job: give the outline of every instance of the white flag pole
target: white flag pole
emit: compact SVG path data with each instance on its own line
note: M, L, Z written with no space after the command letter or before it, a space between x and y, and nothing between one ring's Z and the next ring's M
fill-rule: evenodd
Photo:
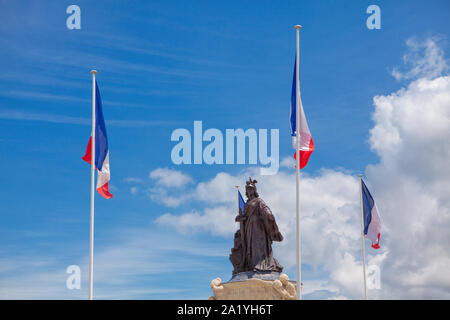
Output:
M366 275L366 271L365 264L366 266L365 259L365 253L364 224L363 204L362 193L362 173L357 176L359 177L360 193L360 197L361 217L361 236L362 256L363 273L364 285L364 299L367 300L368 298L367 292Z
M96 119L95 115L96 99L96 88L95 84L96 84L95 76L97 73L96 69L91 71L92 77L92 122L91 145L91 197L90 220L90 244L89 267L89 300L93 300L93 261L94 257L93 253L94 249L94 207L95 185L95 125Z
M300 133L300 103L301 105L300 97L299 60L299 32L302 27L301 25L297 25L294 27L297 31L296 33L297 37L296 52L296 150L297 154L296 173L296 232L297 248L296 252L297 268L297 299L300 300L302 299L301 272L301 236L300 232L301 228L300 219L300 142L301 138Z
M238 215L239 215L240 204L239 191L239 186L237 185L235 186L237 193L237 197L238 203L237 201ZM241 229L241 234L243 231L241 227ZM243 241L243 238L240 240Z
M244 225L244 221L240 221L240 227L241 241L243 252L243 258L241 262L243 265L245 262L246 253L245 234ZM240 213L240 203L239 190L239 186L235 186L235 187L237 191L238 204L237 202L238 210L238 215L242 216L245 213L243 212Z

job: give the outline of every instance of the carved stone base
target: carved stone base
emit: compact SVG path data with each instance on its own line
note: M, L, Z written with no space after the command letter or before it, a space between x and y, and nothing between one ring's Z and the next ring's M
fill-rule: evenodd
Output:
M286 274L281 274L277 280L262 280L254 277L244 281L236 281L223 283L219 277L211 281L210 285L212 288L214 296L210 296L209 300L296 300L296 284L294 281L290 281Z

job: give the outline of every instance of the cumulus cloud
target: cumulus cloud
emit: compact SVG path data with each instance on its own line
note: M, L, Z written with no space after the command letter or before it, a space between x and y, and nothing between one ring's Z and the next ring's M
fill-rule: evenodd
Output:
M366 173L377 193L380 210L385 213L383 217L384 225L387 232L385 243L390 250L382 265L382 281L389 284L389 296L417 298L450 298L450 255L448 245L450 241L450 169L448 165L450 157L450 76L442 76L434 79L421 78L413 82L406 88L387 96L378 96L374 98L375 111L374 116L375 125L370 134L371 147L382 158L378 164L367 167Z
M166 206L171 208L175 208L179 206L186 201L189 197L189 195L184 193L173 194L173 195L169 193L171 191L163 187L152 187L147 190L147 194L150 199L155 202L164 204Z
M149 173L149 177L152 181L151 187L147 187L146 192L147 196L152 200L156 202L161 203L168 207L174 208L179 206L190 198L190 195L184 192L180 193L179 191L174 195L169 193L174 189L180 189L194 182L192 177L180 171L166 168L158 168L153 170ZM132 178L128 178L128 182L133 182L142 184L146 183L142 181L136 181ZM137 190L130 189L130 193L137 193Z
M166 168L158 168L150 172L149 177L150 179L155 180L156 184L166 187L170 187L179 188L184 186L194 181L190 176L179 171Z
M369 145L379 157L380 163L366 167L367 183L374 196L383 219L381 249L376 252L367 246L367 263L379 266L381 274L381 290L369 290L369 296L379 298L450 298L450 255L448 247L450 240L450 169L448 165L450 156L450 77L442 74L446 69L443 53L434 40L429 39L422 43L407 41L411 51L404 58L405 62L412 63L411 54L418 54L420 48L424 54L414 60L410 70L397 74L401 80L416 78L404 88L388 95L374 97L373 127L370 131ZM303 174L301 184L302 262L323 276L320 280L303 278L305 293L311 297L344 298L362 298L362 272L360 238L359 184L355 175L340 170L323 170L313 176ZM282 170L275 176L259 176L255 168L235 176L221 172L209 181L201 182L190 190L191 197L206 202L208 208L181 214L169 213L158 218L157 223L173 227L182 232L206 231L219 236L229 237L231 247L236 209L234 184L243 184L242 178L250 175L259 181L258 191L274 213L281 231L285 236L285 241L274 245L275 254L288 270L293 270L295 263L295 172L287 159L282 161ZM221 197L210 197L211 189Z
M233 211L230 207L222 206L217 206L212 208L205 208L202 213L194 211L180 215L175 215L168 213L161 216L155 221L161 225L171 226L181 233L184 234L195 232L202 230L207 231L220 236L229 236L236 228L233 218Z
M281 160L280 165L281 168L288 168L295 169L295 161L293 157L286 157Z
M325 267L331 271L344 260L347 251L352 252L355 256L360 248L360 241L359 198L357 178L342 172L328 170L324 170L316 177L302 176L302 254L303 262L317 269ZM235 183L243 184L242 177L252 176L259 181L258 192L274 213L281 231L286 238L283 242L275 244L275 252L282 262L286 269L292 269L295 265L296 236L295 223L295 175L290 171L280 171L277 175L269 176L259 176L258 168L254 168L235 176L221 172L209 181L201 183L194 189L197 193L197 199L204 201L214 201L214 197L210 197L211 190L217 190L216 194L226 194L221 202L201 210L180 214L165 214L156 220L157 224L173 227L180 233L207 232L215 235L229 238L232 247L232 236L238 227L233 219L237 214ZM353 291L357 291L362 285L362 275L353 281L360 284ZM349 277L355 276L350 273Z
M444 76L433 79L419 79L411 83L406 89L402 89L387 96L378 96L374 98L375 111L373 115L375 125L370 132L370 144L372 148L381 158L384 170L395 172L397 176L401 173L416 176L422 180L429 182L437 179L442 182L450 175L450 169L447 164L450 156L450 110L449 106L450 100L450 76Z

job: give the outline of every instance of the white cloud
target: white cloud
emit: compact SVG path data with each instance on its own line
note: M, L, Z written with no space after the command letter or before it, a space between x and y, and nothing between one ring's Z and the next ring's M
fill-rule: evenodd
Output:
M447 164L450 157L450 110L450 76L444 76L432 80L420 79L413 82L406 88L387 96L378 96L374 98L375 111L373 115L375 125L370 132L370 143L372 148L381 158L381 164L384 164L384 169L398 174L403 173L413 174L413 176L419 175L421 180L431 181L435 179L443 180L450 175L450 168Z
M207 203L227 203L229 204L234 203L237 198L235 186L240 185L242 182L240 177L234 177L226 173L218 173L214 178L209 181L205 182L199 182L191 196L200 201L203 201ZM245 193L244 192L241 187L241 193Z
M177 189L177 190L190 184L194 181L190 176L180 171L164 168L157 168L150 172L149 176L156 184L148 189L147 192L148 197L155 202L164 204L166 207L174 208L179 206L190 198L190 194L186 192L178 192L174 195L170 194L171 189Z
M375 111L374 116L375 126L371 131L371 147L379 154L381 162L374 166L368 166L366 173L373 187L377 192L378 204L383 216L384 228L387 230L384 243L390 250L382 265L382 283L387 283L389 290L383 292L390 297L433 298L450 298L450 254L448 246L450 242L450 169L448 165L450 156L450 76L443 76L433 79L421 78L411 83L407 88L387 96L379 96L374 99ZM390 140L393 136L397 137L394 141Z
M406 45L408 49L406 54L403 57L403 62L409 69L403 72L398 69L397 67L392 70L392 75L398 80L406 80L419 78L434 78L440 76L448 70L448 64L444 57L444 52L438 45L438 38L429 38L422 42L412 38L411 38L406 41Z
M23 121L28 121L45 122L63 124L84 125L88 126L91 122L91 119L85 118L62 115L41 113L37 113L25 111L21 111L4 109L0 109L0 119L14 120ZM166 125L170 122L158 121L134 120L107 120L106 124L119 127L145 127Z
M159 168L150 172L149 178L155 180L157 184L166 187L170 187L179 188L184 186L192 182L194 180L190 176L179 171L166 168Z
M142 184L145 182L140 178L133 177L123 178L124 182L125 182L133 184Z
M170 195L168 190L166 188L160 187L152 187L147 190L147 194L150 199L155 202L164 204L166 206L171 208L175 208L179 206L185 202L189 198L189 194L181 193L181 192L177 194L173 195Z
M214 234L228 237L236 228L232 214L233 210L229 207L223 206L217 206L212 208L205 208L202 213L194 211L180 215L174 215L169 213L161 216L155 222L161 225L171 226L179 232L185 234L203 230L211 232Z
M135 187L131 187L130 189L130 193L134 195L138 193L139 191L139 189L138 188L134 186Z
M280 167L283 168L291 168L291 169L295 168L295 161L293 157L293 156L291 157L287 157L283 158L281 162L280 163Z

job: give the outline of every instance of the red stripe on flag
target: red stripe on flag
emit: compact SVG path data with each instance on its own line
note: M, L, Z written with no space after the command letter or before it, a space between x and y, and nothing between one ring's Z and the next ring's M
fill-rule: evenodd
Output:
M81 158L85 161L90 164L91 164L92 154L92 136L91 136L88 143L87 149L85 155Z
M313 140L311 137L309 145L309 149L308 151L304 151L300 150L300 169L303 169L307 164L311 155L314 150L314 145ZM297 160L296 156L297 154L297 152L295 152L294 155L294 159Z
M102 186L98 188L97 189L98 193L103 196L103 197L107 199L111 199L113 196L109 191L109 183L107 182Z
M379 232L377 238L377 243L373 244L375 243L372 243L372 248L377 249L381 248L380 247L379 245L380 239L380 234Z

